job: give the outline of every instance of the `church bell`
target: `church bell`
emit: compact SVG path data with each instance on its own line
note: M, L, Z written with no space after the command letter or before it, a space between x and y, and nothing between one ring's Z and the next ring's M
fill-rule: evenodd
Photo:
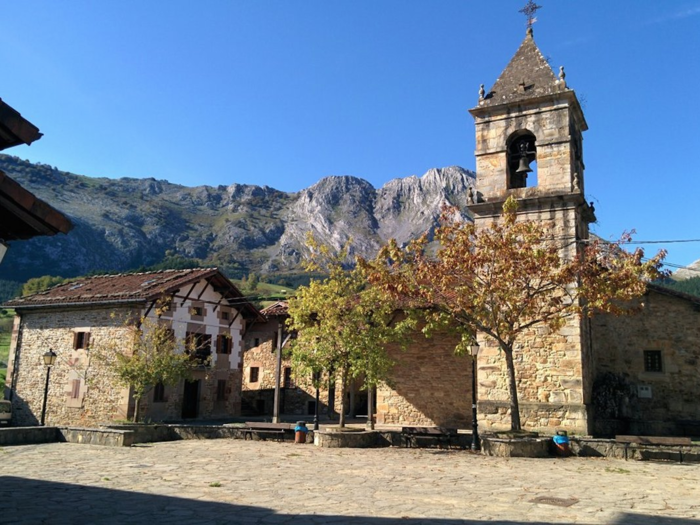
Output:
M516 170L516 174L525 174L534 171L530 168L528 158L527 160L527 155L524 155L520 157L518 169Z

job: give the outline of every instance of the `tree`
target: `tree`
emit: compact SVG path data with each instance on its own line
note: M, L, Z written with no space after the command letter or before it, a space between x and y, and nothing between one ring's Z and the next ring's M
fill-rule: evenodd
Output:
M367 386L372 387L385 378L393 363L387 354L386 345L391 342L404 342L404 338L411 326L411 320L394 320L395 309L392 302L380 288L369 286L363 268L345 269L342 262L346 257L347 250L332 256L329 247L317 245L310 236L308 242L316 254L306 265L310 271L318 270L322 265L329 274L324 280L312 280L309 285L300 287L289 301L288 329L298 332L291 344L292 362L295 370L299 375L320 377L323 372L330 378L337 377L340 381L341 390L340 427L345 427L345 402L348 385L351 379L363 377Z
M22 295L25 296L40 292L59 284L63 283L67 280L62 277L45 275L40 277L30 279L22 286Z
M568 259L563 256L563 246L550 229L538 221L517 220L517 201L511 197L504 203L502 220L480 228L476 224L459 221L455 209L444 209L441 224L434 235L440 247L434 256L429 255L427 234L402 248L394 241L389 242L372 262L360 261L369 274L370 282L380 286L394 298L423 309L427 331L440 327L447 327L462 336L455 352L459 354L468 353L475 342L475 334L480 331L498 344L507 366L512 431L521 429L513 350L520 337L537 325L543 325L553 332L559 330L570 316L603 313L622 314L632 312L629 302L645 293L647 281L657 277L665 252L661 252L647 262L643 262L643 250L627 253L620 247L631 239L627 234L617 243L593 241L577 248Z
M95 347L92 352L114 375L117 384L130 388L135 405L133 421L138 423L140 416L140 400L158 384L173 385L189 378L192 371L198 364L185 349L184 341L177 341L171 328L165 324L143 317L137 326L132 323L127 326L129 334L125 341L111 341Z

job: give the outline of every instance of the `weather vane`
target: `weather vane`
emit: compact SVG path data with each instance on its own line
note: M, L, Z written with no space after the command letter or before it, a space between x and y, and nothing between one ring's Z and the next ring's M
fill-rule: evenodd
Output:
M528 2L523 9L518 11L522 13L527 17L527 27L531 28L533 24L537 21L537 18L534 16L537 10L541 8L542 6L535 4L533 0L528 0Z

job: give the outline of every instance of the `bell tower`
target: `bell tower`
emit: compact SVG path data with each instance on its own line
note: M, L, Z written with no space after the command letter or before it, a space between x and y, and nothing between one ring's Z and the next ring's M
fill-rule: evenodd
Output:
M588 127L575 92L567 87L563 66L556 75L534 42L531 14L526 35L517 51L489 91L480 87L478 105L469 111L475 119L476 139L476 192L470 195L469 209L478 228L500 220L503 203L512 195L518 202L518 220L542 221L548 227L555 242L561 243L560 254L565 260L575 257L588 236L588 224L595 220L593 209L584 199L584 168L582 134ZM561 426L581 433L587 433L592 377L588 326L584 320L571 317L558 333L551 333L534 326L514 349L518 370L518 388L523 428L552 432L553 427ZM491 429L509 428L506 378L507 374L496 343L478 333L481 350L477 359L478 412L487 415L479 424Z
M520 205L519 212L535 220L544 212L569 210L568 225L562 233L578 240L589 237L587 224L594 221L593 210L584 200L584 170L582 134L588 127L575 92L567 87L563 67L555 74L535 43L532 27L528 27L526 36L514 56L488 92L481 86L478 105L469 111L475 119L476 137L476 193L469 208L478 224L481 218L493 218L499 215L504 201L511 195L518 199Z

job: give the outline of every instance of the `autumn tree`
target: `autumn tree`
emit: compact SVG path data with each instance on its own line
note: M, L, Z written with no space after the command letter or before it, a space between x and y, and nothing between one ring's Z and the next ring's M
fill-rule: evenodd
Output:
M620 314L630 312L629 301L641 296L646 291L646 282L658 276L664 252L645 262L641 249L628 253L620 246L631 239L626 234L620 242L610 243L595 240L574 247L569 258L564 256L563 243L541 221L517 220L517 201L511 197L504 203L502 219L480 228L474 224L460 220L455 209L444 209L441 225L434 235L440 246L434 256L430 253L427 234L401 248L394 240L387 244L372 262L361 261L361 265L368 273L370 280L395 299L401 299L421 309L425 316L427 332L440 326L455 331L462 337L455 350L459 354L468 353L475 342L475 333L480 332L497 343L506 362L512 430L520 430L521 426L513 350L520 337L537 325L544 326L553 332L559 330L570 316L603 313Z
M158 384L173 385L189 378L192 371L198 364L186 350L184 341L179 341L175 338L172 330L168 325L149 318L141 318L138 323L127 323L128 335L123 340L111 341L96 345L92 352L112 373L117 384L131 389L135 406L133 421L138 423L140 416L140 400Z
M313 254L306 266L309 271L319 271L322 267L329 275L321 280L312 280L309 285L298 288L295 297L289 299L288 327L298 335L291 343L292 364L299 375L319 377L323 374L340 380L341 400L339 427L345 427L345 401L349 380L363 376L366 386L373 387L380 381L385 379L393 363L387 352L387 345L392 342L404 342L412 321L394 319L395 310L389 298L380 288L369 286L364 269L357 267L348 270L343 265L348 250L335 254L326 246L320 246L310 237L308 242Z

